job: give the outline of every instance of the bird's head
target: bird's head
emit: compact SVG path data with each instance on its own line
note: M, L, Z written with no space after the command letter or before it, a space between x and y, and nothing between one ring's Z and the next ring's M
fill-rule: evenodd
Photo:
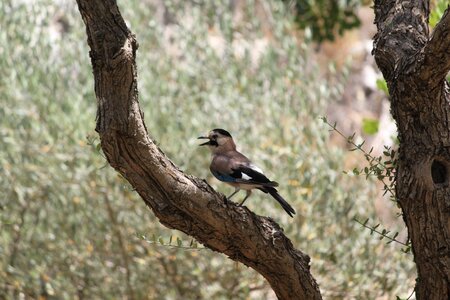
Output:
M214 129L209 132L207 136L201 136L197 138L200 139L208 139L208 141L199 145L200 146L208 146L210 150L214 153L216 153L224 151L235 150L236 148L235 144L231 135L229 132L223 129Z

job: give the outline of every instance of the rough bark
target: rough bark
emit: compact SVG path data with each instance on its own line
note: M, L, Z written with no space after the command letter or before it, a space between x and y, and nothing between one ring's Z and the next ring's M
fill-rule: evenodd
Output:
M430 37L428 27L429 1L375 0L375 21L378 31L374 39L374 53L376 61L386 80L389 88L392 114L397 124L400 143L396 177L396 193L410 237L418 274L416 286L416 299L450 299L450 169L450 105L449 85L445 78L450 68L450 15L448 9Z
M194 237L208 248L225 254L235 261L241 262L257 271L267 279L279 299L322 299L318 287L309 270L309 257L293 247L291 241L283 234L283 230L272 219L258 216L246 209L227 201L204 181L185 174L176 167L155 144L148 135L138 101L135 58L138 45L134 35L128 29L121 16L114 0L77 0L78 7L86 27L91 60L93 68L98 109L96 129L100 136L102 148L110 165L127 179L158 218L163 225L179 230Z

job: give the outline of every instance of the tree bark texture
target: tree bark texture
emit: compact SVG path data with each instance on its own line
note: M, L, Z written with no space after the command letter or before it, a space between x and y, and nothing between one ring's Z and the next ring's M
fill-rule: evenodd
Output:
M253 268L267 279L279 299L322 299L318 287L310 272L309 257L295 248L279 226L272 219L258 216L247 209L226 201L223 196L215 192L205 181L185 174L176 167L155 144L149 136L139 107L135 58L138 44L134 35L130 33L114 0L76 0L86 28L95 82L95 89L98 108L96 130L100 136L102 148L110 165L126 178L159 219L162 224L170 228L176 229L194 237L208 248L225 254L232 259Z
M428 27L429 1L415 0L410 1L392 0L375 0L375 22L378 30L374 40L373 52L377 63L389 87L392 114L397 124L400 144L396 173L396 194L407 227L418 272L416 287L416 299L450 299L450 122L450 91L446 76L450 69L450 14L448 8L430 36Z

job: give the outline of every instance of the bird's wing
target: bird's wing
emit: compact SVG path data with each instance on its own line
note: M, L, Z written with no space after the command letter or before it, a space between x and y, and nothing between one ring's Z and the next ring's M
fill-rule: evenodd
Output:
M236 182L236 180L241 178L242 176L241 172L232 170L234 164L232 158L232 157L224 155L215 155L210 166L211 173L219 180L225 182L231 183Z
M264 175L261 169L251 163L249 159L237 151L233 151L222 155L216 155L213 159L210 168L211 171L214 176L221 181L229 183L233 183L257 185L272 187L278 186L278 183L271 181Z
M211 169L211 173L219 180L221 181L230 183L237 182L237 180L241 178L241 173L239 172L233 172L229 173L221 172L218 170Z
M279 184L276 182L272 181L264 175L261 169L250 163L245 164L239 164L233 168L234 172L238 172L241 173L240 178L236 179L236 182L244 184L255 184L265 186L275 187Z

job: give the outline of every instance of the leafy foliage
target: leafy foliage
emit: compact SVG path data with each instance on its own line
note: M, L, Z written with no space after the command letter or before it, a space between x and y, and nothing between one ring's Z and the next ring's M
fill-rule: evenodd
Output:
M448 0L433 0L435 1L431 1L432 5L434 8L430 11L429 22L430 25L433 29L439 21L443 15L449 4Z
M345 31L359 26L361 22L356 14L356 10L361 1L357 0L335 1L317 0L319 1L309 0L282 0L285 2L293 4L295 10L296 16L295 20L301 28L310 30L312 39L320 43L326 40L330 40L333 41L337 35L342 35Z
M373 233L375 233L379 235L379 239L381 240L385 238L388 239L387 244L394 242L399 244L405 246L405 248L401 250L406 253L409 253L411 249L411 243L409 242L403 242L397 239L398 234L400 233L398 231L390 235L391 231L387 229L384 228L380 231L378 228L382 225L379 223L373 226L368 225L369 221L369 219L367 219L363 222L355 218L354 220L361 225L366 228L370 230L370 234L373 235Z
M361 152L366 160L368 165L362 168L354 168L351 172L355 175L365 175L366 179L373 176L383 184L384 195L388 193L392 201L396 202L397 201L395 193L395 175L397 159L396 157L397 151L388 146L384 146L383 156L376 156L372 155L373 149L372 147L368 152L363 147L365 140L360 143L355 142L355 132L353 135L346 137L337 127L337 123L331 124L326 117L321 117L324 123L331 127L331 130L335 132L342 137L346 139L347 143L353 147L349 151L357 151Z
M357 151L361 152L366 160L367 165L362 168L355 168L350 172L344 172L345 174L364 175L367 181L370 177L374 177L381 182L384 190L383 196L388 194L390 199L397 204L396 192L395 194L396 175L397 153L392 147L384 146L383 156L372 156L373 148L367 151L363 148L365 141L359 143L355 142L355 132L353 135L346 137L337 127L337 123L331 124L326 117L321 117L322 121L330 127L332 131L344 138L351 147L350 151ZM377 233L379 240L387 239L387 244L394 242L405 247L400 250L405 253L410 253L412 248L411 242L408 237L404 242L397 239L400 231L397 231L392 234L390 230L381 227L381 222L373 226L368 225L370 218L367 218L362 222L356 216L353 220L365 228L370 230L370 235ZM413 292L405 299L410 299L414 293L414 289ZM398 295L396 299L401 299ZM402 216L399 213L397 217Z
M0 299L52 297L59 299L87 298L92 299L130 298L141 299L227 299L268 298L272 291L259 274L211 251L191 251L166 245L178 245L178 241L190 241L189 237L162 227L129 185L108 166L101 153L95 132L95 97L84 27L73 1L33 1L0 1L0 140ZM340 176L347 153L330 144L325 127L317 118L333 100L340 96L343 84L339 78L331 78L333 85L322 80L306 45L290 34L294 26L282 4L267 5L273 17L267 21L273 36L266 40L251 0L243 11L243 22L235 23L227 1L163 1L163 5L150 1L122 2L121 9L139 41L138 62L140 98L148 128L170 158L186 172L206 179L219 190L228 193L229 189L214 181L207 168L209 155L197 147L197 135L215 127L227 128L232 133L241 149L281 184L280 191L298 211L298 217L290 221L275 202L256 192L247 205L257 213L270 216L282 224L295 245L312 255L312 272L317 276L327 298L374 298L381 295L395 295L413 285L414 270L411 260L371 238L351 221L358 215L375 216L373 201L377 191L368 184ZM161 241L165 246L149 245L148 241ZM190 242L182 242L183 246L191 247Z
M199 247L197 242L193 239L192 238L188 244L178 237L174 240L172 234L169 238L167 242L165 242L163 237L157 237L154 233L151 238L149 238L145 235L141 235L140 238L144 240L150 244L156 245L160 245L165 246L171 248L175 248L189 250L202 250L209 249L204 247Z
M378 89L382 91L387 95L389 95L389 91L388 89L387 82L384 80L386 79L377 79L376 84Z
M379 120L375 119L367 118L363 118L362 123L362 129L365 134L372 135L377 133L379 129Z

